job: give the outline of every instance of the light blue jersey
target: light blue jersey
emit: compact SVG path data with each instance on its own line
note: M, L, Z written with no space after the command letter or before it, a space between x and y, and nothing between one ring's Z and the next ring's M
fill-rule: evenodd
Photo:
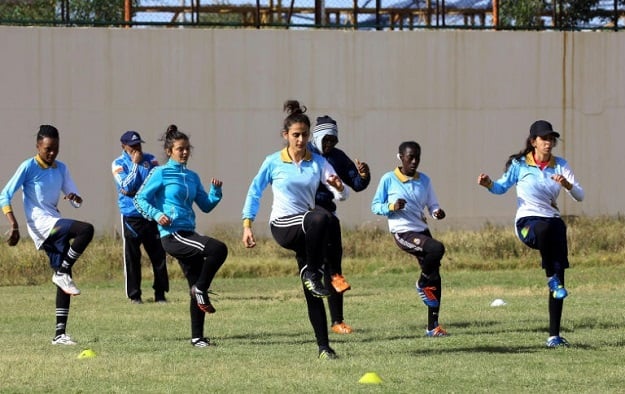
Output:
M242 212L242 218L254 220L258 212L263 191L270 183L272 187L273 199L270 221L275 219L308 211L315 207L315 195L320 183L324 184L333 194L337 200L345 200L349 194L346 186L341 193L326 182L329 177L336 174L333 168L323 156L308 151L304 159L298 163L292 161L286 148L267 156L253 180L249 188Z
M524 158L513 160L510 166L500 179L493 182L489 190L492 194L503 194L512 186L516 185L517 197L517 210L515 218L515 223L519 218L532 216L543 217L559 217L560 213L557 204L557 200L562 186L551 178L554 175L562 175L572 186L571 190L567 191L575 201L582 201L584 197L584 190L575 180L574 175L567 162L563 158L552 156L548 165L542 170L536 165L532 153L528 153Z
M397 167L395 170L384 174L381 178L377 189L372 201L371 209L374 214L386 216L388 220L388 226L391 233L402 233L410 231L419 232L425 231L428 227L424 210L428 210L430 215L440 207L429 177L423 173L417 172L414 177L407 177ZM398 199L403 199L407 202L404 208L395 212L392 208Z
M151 171L134 198L134 203L138 211L146 218L157 222L161 216L166 215L171 219L171 225L167 226L158 225L160 236L164 237L178 231L195 231L195 214L192 208L194 202L203 212L208 213L218 204L222 197L222 188L211 185L210 192L206 192L197 173L188 169L186 165L178 163L172 158L164 165L156 167Z
M8 182L0 194L0 205L4 213L12 212L11 201L15 193L21 188L23 195L23 202L28 231L38 250L54 228L56 221L62 217L57 206L61 192L65 195L72 193L79 194L76 186L70 175L69 171L65 164L57 160L50 166L37 156L23 161L12 177Z

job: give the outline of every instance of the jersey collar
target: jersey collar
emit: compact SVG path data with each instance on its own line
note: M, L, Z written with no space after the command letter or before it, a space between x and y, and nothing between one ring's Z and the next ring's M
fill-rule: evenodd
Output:
M53 168L57 168L57 164L55 160L51 165L49 165L43 161L39 155L38 154L35 156L35 160L39 166L43 169Z
M530 152L525 156L526 163L527 165L532 166L538 167L538 166L534 159L533 154L534 153ZM550 158L549 163L546 167L555 168L556 163L555 162L555 156L552 154Z
M281 156L281 160L286 163L292 163L293 161L289 155L288 152L288 148L284 147L281 151L280 156ZM312 154L309 149L307 149L303 160L308 161L312 160Z
M407 182L410 180L418 180L420 176L420 172L416 171L414 176L410 177L402 173L399 167L397 167L394 171L395 176L403 183Z

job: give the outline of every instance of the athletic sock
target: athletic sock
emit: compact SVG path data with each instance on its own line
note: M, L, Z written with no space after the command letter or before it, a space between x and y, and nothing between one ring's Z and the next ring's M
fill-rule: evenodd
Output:
M63 273L70 273L72 267L76 261L81 255L82 254L75 251L70 247L65 258L62 263L60 268L59 268L58 272Z
M428 330L432 330L433 329L438 325L439 307L428 307Z

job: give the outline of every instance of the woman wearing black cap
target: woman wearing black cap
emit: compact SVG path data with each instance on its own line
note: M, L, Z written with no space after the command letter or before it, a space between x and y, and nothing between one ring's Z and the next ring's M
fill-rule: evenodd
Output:
M539 250L542 258L542 267L546 273L549 292L549 337L546 343L547 347L569 346L568 342L560 335L560 326L564 299L568 294L564 286L564 271L569 267L566 226L560 215L556 201L562 187L576 201L583 201L584 191L576 181L573 172L565 159L552 155L552 150L556 145L560 134L552 129L552 125L544 120L538 120L531 125L525 149L509 157L505 166L505 171L501 178L495 181L483 173L478 176L478 184L485 187L493 194L504 194L511 186L516 185L517 195L517 210L515 220L516 234L523 243L531 248Z

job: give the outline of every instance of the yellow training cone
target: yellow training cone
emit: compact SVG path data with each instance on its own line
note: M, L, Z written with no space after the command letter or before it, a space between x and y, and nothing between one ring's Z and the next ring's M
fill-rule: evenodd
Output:
M359 383L368 384L379 384L383 382L379 375L377 373L373 372L367 372L360 378Z
M79 359L92 358L96 356L96 353L91 349L85 349L79 354L77 358Z

